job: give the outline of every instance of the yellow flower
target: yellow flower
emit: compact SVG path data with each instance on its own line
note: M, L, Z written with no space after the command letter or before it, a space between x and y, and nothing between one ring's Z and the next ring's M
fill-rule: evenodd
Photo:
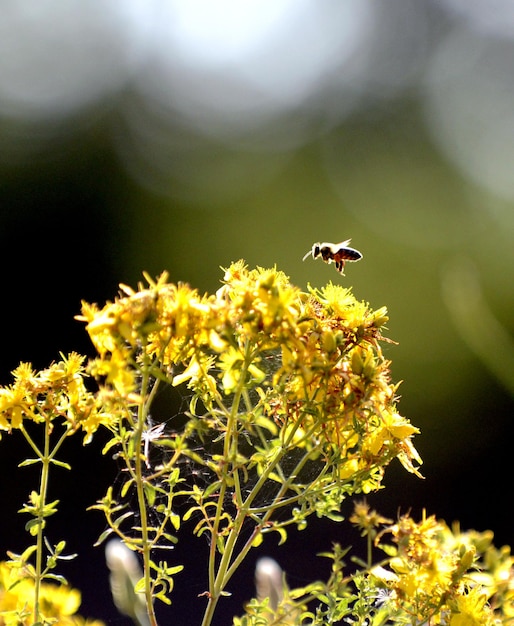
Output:
M266 375L254 362L245 366L245 357L240 351L233 347L231 347L221 354L219 360L219 366L222 372L222 385L226 394L233 393L238 386L243 382L250 386L263 381ZM241 376L246 376L245 380L241 380Z
M11 563L0 562L0 625L27 626L33 623L34 599L34 583L23 568L13 567ZM75 614L81 604L81 596L79 591L66 585L59 585L48 583L42 583L40 592L39 605L41 616L46 622L51 622L59 626L71 626L75 624L85 624L86 620ZM103 626L102 622L95 622L99 626Z
M23 415L28 413L29 409L29 405L25 400L24 390L18 386L0 388L0 429L8 431L12 428L20 428L23 419Z
M378 514L375 510L370 510L369 504L365 501L357 501L354 505L354 511L352 515L349 519L349 521L362 531L364 535L377 528L386 524L391 524L393 521Z
M497 623L492 613L487 604L487 595L478 587L470 588L469 592L456 596L452 607L453 611L449 622L450 626L487 626Z

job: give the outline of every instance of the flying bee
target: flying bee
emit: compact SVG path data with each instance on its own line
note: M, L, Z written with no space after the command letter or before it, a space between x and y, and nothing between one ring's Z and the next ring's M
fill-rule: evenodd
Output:
M348 246L352 239L348 239L340 243L335 244L326 242L322 243L315 243L310 251L306 253L302 260L305 260L310 254L314 260L320 257L328 264L334 262L337 271L343 275L344 275L344 268L346 261L356 262L362 258L362 254L357 250Z

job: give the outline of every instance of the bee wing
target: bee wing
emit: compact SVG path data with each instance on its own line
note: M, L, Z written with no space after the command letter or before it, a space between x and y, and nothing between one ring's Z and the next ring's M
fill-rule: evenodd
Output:
M337 244L333 244L336 249L347 247L350 242L351 242L351 238L348 239Z
M345 260L354 262L360 260L363 256L361 252L353 248L347 247L346 250L347 254L346 255Z

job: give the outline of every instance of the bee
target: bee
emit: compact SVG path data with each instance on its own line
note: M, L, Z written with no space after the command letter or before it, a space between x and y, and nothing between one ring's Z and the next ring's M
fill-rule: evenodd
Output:
M314 260L320 257L328 264L334 262L337 271L343 275L344 275L344 268L346 261L354 262L360 260L363 255L357 250L348 246L352 239L348 239L340 243L335 244L326 242L313 244L312 249L306 253L302 260L305 260L310 254Z

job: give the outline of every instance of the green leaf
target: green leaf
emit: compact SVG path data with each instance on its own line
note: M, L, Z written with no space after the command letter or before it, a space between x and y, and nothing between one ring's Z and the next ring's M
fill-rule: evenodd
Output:
M180 526L181 519L179 515L177 514L170 514L168 518L170 522L176 530L179 530Z
M114 437L113 438L109 440L103 448L102 450L102 454L104 455L113 447L119 444L118 438Z
M170 599L165 595L165 591L164 590L155 594L155 598L158 599L165 604L169 606L172 603Z
M36 536L38 532L40 527L43 528L45 527L45 523L44 520L40 519L30 519L25 525L25 530L29 532L32 536Z
M65 462L57 460L58 459L53 459L51 460L52 464L53 464L68 470L71 470L71 465Z
M178 538L168 533L164 532L162 534L162 538L165 540L169 541L170 543L177 544L178 542ZM165 547L166 546L159 546L161 549Z
M45 504L41 512L40 510L40 515L43 517L48 517L57 513L57 505L59 504L59 500L55 500L55 501Z
M183 521L188 521L194 513L198 511L202 511L202 508L198 506L193 506L188 509L183 516Z
M61 584L66 585L68 584L67 579L63 576L58 574L48 573L44 576L45 579L49 579L54 580L60 583Z
M377 545L385 554L391 557L392 557L396 556L398 551L396 547L391 545L381 543Z
M26 459L20 463L19 462L18 467L23 467L32 465L40 462L40 459L36 458L32 458L34 459Z
M276 530L279 534L280 536L279 545L281 545L285 543L287 539L287 532L285 528L277 528Z
M125 482L126 483L122 486L121 493L121 497L124 498L125 498L129 489L132 485L134 480L130 479Z
M147 502L150 507L153 507L155 502L156 496L156 490L154 486L150 483L145 482L143 485L143 488Z
M206 499L212 495L214 493L219 490L220 486L220 481L216 481L210 485L205 489L203 493L204 499Z
M225 548L225 538L220 535L216 535L216 544L217 548L221 555L222 553L223 555Z
M30 546L25 550L23 552L19 557L22 562L27 562L30 557L37 549L37 545L34 545Z
M135 512L131 511L127 511L127 512L117 518L113 521L113 524L114 528L119 528L120 525L127 519L133 516Z
M94 544L94 547L98 547L100 545L114 532L112 528L107 528L107 529L103 531L97 540Z

